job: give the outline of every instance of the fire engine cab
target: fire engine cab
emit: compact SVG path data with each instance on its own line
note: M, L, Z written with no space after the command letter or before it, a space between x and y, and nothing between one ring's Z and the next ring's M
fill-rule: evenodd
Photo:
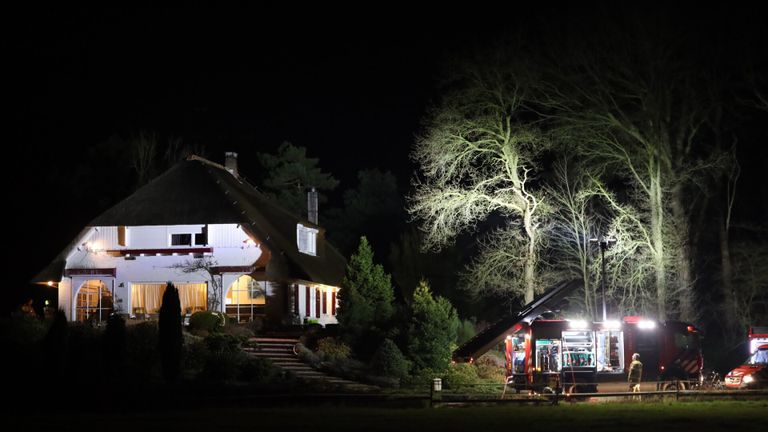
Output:
M507 383L517 390L543 391L594 392L602 382L626 382L627 370L633 353L639 353L643 366L643 382L658 382L661 389L689 388L700 381L703 364L699 331L693 326L686 323L671 321L664 323L635 316L624 317L621 321L589 322L581 320L547 319L541 316L578 286L578 280L556 285L516 314L503 318L477 335L454 352L454 361L470 361L492 348L503 340L506 360Z
M745 362L740 366L728 373L725 378L725 386L729 389L751 389L768 387L768 327L750 327L748 334L749 350L749 356Z

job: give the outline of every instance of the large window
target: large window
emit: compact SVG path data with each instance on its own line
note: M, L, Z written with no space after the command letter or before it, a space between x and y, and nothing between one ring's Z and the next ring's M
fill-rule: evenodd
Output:
M132 314L137 315L157 314L162 304L162 296L167 286L167 283L131 283ZM182 314L205 310L207 305L207 285L204 283L173 283L179 293Z
M203 226L199 233L190 232L174 233L170 234L170 246L204 246L208 244L207 226Z
M247 321L252 320L254 316L259 315L264 313L264 307L266 303L266 282L260 282L247 275L243 275L233 282L227 293L226 300L226 309L228 315L236 317L238 321Z
M113 298L112 293L103 281L96 279L87 281L79 288L76 298L76 321L83 322L91 320L97 322L106 321L113 309Z
M300 224L297 224L297 245L300 252L306 254L315 256L317 254L316 241L318 230L310 227L306 227Z

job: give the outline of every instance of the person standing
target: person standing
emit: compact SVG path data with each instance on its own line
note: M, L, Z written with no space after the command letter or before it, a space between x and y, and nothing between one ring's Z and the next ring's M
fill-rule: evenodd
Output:
M643 365L640 361L640 357L638 353L634 353L632 356L632 361L630 364L628 374L629 391L634 392L640 391L640 385L642 374L642 369Z

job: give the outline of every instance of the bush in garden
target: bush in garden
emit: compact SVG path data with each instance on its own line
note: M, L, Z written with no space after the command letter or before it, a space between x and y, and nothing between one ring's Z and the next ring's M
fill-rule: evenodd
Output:
M458 363L454 364L451 364L445 373L444 378L443 378L446 385L455 389L456 388L461 385L476 384L478 381L477 369L472 364L466 363Z
M344 343L334 338L329 337L318 340L318 353L321 357L331 361L348 358L351 352L350 347Z
M247 356L242 350L239 340L233 336L222 334L212 334L205 338L205 342L209 355L199 376L205 380L216 381L224 381L233 380L238 377L239 368L244 362L248 360Z
M385 339L375 353L371 363L373 371L378 374L391 377L402 378L407 376L409 369L409 363L405 358L400 350L394 342L390 339Z
M250 338L254 337L254 333L247 327L242 325L236 324L226 324L222 329L223 333L234 337L238 339L242 343L247 342Z
M158 359L158 329L156 321L144 321L126 328L126 364L135 377L141 380L149 377Z
M210 356L210 352L204 339L190 334L185 334L185 339L183 360L185 369L197 372L203 369L207 360Z
M238 377L241 381L265 383L269 382L279 375L279 371L269 359L253 358L249 358L240 365L238 369Z
M211 311L201 311L193 313L190 318L188 327L189 331L194 333L201 332L214 333L222 330L226 323L226 317L223 313Z
M321 359L317 354L300 343L297 346L297 354L299 359L303 362L307 363L316 368L320 367Z
M492 354L486 353L475 361L475 365L477 370L477 374L480 378L503 382L505 375L504 362L500 359Z
M442 378L444 373L439 373L429 368L419 368L414 370L412 374L406 377L404 381L408 384L412 386L420 388L426 386L431 386L433 382L434 378Z
M104 353L104 357L107 367L109 375L113 378L118 378L122 370L122 366L125 360L126 346L126 324L124 319L118 314L111 314L107 321L106 328L102 337L102 344Z

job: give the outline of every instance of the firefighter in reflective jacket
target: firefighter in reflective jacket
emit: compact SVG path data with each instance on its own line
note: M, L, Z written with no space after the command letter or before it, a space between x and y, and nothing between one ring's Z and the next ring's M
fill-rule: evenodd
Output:
M640 384L642 373L642 364L639 359L640 357L638 353L634 353L632 357L632 361L630 364L628 374L629 391L636 392L640 391Z

